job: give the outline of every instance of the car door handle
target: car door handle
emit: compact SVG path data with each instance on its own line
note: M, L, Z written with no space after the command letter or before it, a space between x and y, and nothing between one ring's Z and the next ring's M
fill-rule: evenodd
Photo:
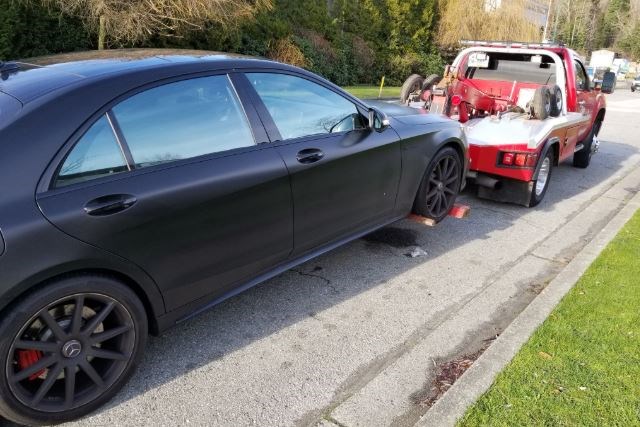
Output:
M135 196L124 194L119 194L115 195L111 195L99 197L88 202L84 207L85 213L91 216L104 216L114 214L125 210L134 205L137 201Z
M318 149L304 149L297 153L296 159L299 163L306 164L312 163L316 162L320 160L324 157L324 153Z

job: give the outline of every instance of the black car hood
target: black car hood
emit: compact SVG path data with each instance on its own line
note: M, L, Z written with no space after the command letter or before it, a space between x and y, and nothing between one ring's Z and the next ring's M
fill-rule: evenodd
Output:
M424 125L436 123L454 123L454 121L443 115L427 113L429 112L427 110L420 108L414 108L406 106L394 102L376 101L366 101L369 106L377 109L383 112L388 116L404 124L411 125Z

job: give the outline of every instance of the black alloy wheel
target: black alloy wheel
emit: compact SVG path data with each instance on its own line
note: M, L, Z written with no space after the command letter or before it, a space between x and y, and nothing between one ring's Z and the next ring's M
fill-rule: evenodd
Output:
M147 328L144 309L134 293L118 282L102 277L91 277L92 282L104 282L102 287L97 286L90 292L74 292L38 305L40 293L32 294L33 302L28 299L21 305L40 307L34 310L18 313L15 317L31 313L25 320L15 325L18 330L2 343L4 375L0 384L0 414L14 421L29 424L35 424L67 421L84 415L104 403L117 392L127 379L140 356L146 338ZM55 292L57 288L68 288L69 283L64 282L56 284L46 297L65 292ZM4 321L0 332L5 333L8 326Z
M445 218L453 206L459 191L461 182L461 163L460 158L456 150L450 147L447 147L438 152L428 168L416 199L415 212L421 215L433 219L438 222Z

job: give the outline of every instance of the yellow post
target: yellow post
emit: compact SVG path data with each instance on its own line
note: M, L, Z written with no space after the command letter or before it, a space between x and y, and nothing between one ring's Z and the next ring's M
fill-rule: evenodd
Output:
M385 79L385 76L383 76L381 80L380 88L379 90L379 94L378 98L381 98L383 88Z

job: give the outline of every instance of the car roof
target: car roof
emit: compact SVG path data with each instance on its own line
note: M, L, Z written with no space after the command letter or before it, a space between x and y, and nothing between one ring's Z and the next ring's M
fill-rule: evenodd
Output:
M235 67L248 62L255 66L266 66L283 65L272 61L246 56L226 53L196 50L164 49L115 49L117 50L88 51L51 55L15 61L4 71L0 68L0 92L10 95L25 104L49 92L85 79L131 72L144 68L156 68L169 66L170 64L211 62L215 67L222 68L231 65Z

